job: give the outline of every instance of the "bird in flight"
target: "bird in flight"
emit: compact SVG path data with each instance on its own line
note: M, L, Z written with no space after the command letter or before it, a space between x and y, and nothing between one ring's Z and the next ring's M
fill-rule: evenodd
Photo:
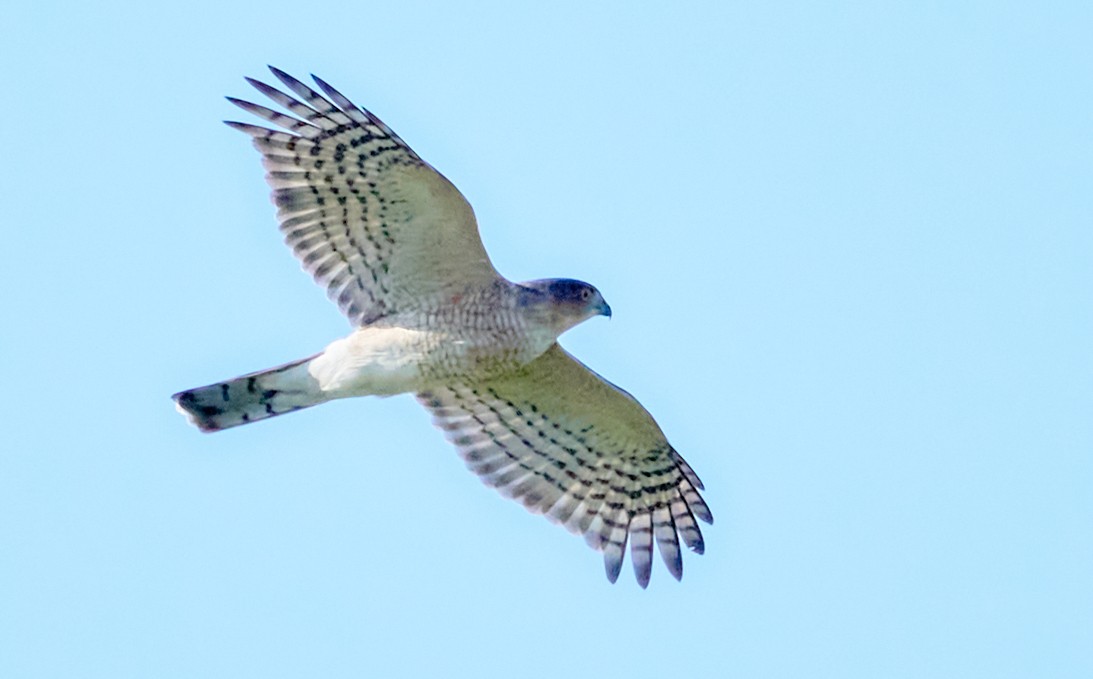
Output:
M668 441L650 414L628 393L600 377L561 348L556 339L568 329L595 316L611 316L611 309L595 286L577 280L557 278L514 283L497 273L483 248L472 209L461 193L372 113L357 106L324 81L312 75L321 92L272 66L272 73L292 95L249 77L247 82L289 114L229 96L230 102L280 129L230 121L226 124L248 135L261 155L284 241L352 323L354 331L308 358L173 395L179 410L203 432L219 431L346 397L413 393L481 481L582 537L603 554L607 578L616 581L628 546L639 585L649 584L654 541L668 570L678 580L682 574L680 542L701 555L705 545L696 519L712 523L699 478Z

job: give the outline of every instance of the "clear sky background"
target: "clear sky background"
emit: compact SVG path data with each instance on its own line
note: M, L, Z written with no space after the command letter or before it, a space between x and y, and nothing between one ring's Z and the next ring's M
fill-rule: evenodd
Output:
M280 3L6 3L0 11L0 57L5 77L0 173L6 255L0 271L4 367L0 403L0 677L1093 677L1093 6L1086 2L614 3ZM281 244L256 151L219 120L243 116L222 95L257 97L241 77L268 77L266 62L303 77L312 71L379 115L469 197L494 264L511 279L570 276L597 284L616 312L566 334L565 347L641 399L705 482L716 524L706 529L707 554L686 554L681 584L656 562L648 591L636 586L628 561L616 586L583 542L480 485L410 397L349 400L212 436L201 435L174 412L170 393L315 353L349 327Z

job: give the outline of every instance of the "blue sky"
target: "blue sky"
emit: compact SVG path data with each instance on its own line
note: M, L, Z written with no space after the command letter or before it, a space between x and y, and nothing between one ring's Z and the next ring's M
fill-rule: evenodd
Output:
M8 3L0 12L0 62L7 66L0 178L9 254L1 268L5 378L0 395L0 674L6 677L709 676L756 677L1084 677L1093 675L1093 115L1093 11L1087 3L760 3L658 4L362 3L316 6ZM306 356L347 331L347 324L281 245L256 152L220 119L245 117L221 97L255 97L242 76L267 77L267 62L301 77L312 71L382 118L469 197L494 264L511 279L570 276L597 284L615 312L566 334L562 344L592 367L638 396L705 482L716 524L706 529L707 554L686 554L681 584L658 563L644 592L628 569L613 587L604 580L600 558L577 539L479 484L410 397L350 400L216 435L202 436L173 411L171 392Z

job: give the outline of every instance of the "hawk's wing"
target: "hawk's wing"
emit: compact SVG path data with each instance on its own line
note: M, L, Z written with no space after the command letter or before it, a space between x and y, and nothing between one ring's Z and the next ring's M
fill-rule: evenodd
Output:
M444 177L418 157L392 130L369 112L359 108L319 78L314 79L327 97L272 66L272 73L297 96L295 98L254 79L247 79L254 87L298 118L230 97L234 104L284 129L280 131L229 120L227 124L250 135L262 156L284 238L302 263L355 325L362 325L391 312L428 305L432 299L490 283L499 279L481 243L472 209L456 188Z
M591 547L603 551L608 579L616 581L629 537L633 564L639 583L644 587L649 581L654 536L667 567L678 580L683 572L678 537L694 552L703 553L703 540L695 517L712 524L710 511L698 492L703 486L692 470L671 446L651 416L632 396L605 381L556 345L515 374L482 383L446 387L416 396L469 465L487 484L585 538Z

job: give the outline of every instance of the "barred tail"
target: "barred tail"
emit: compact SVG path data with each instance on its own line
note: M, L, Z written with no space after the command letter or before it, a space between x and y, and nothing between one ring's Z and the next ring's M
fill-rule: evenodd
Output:
M203 432L212 432L264 419L319 404L329 398L319 387L318 383L308 372L308 365L314 356L267 370L248 374L234 379L177 393L172 396L178 410Z

